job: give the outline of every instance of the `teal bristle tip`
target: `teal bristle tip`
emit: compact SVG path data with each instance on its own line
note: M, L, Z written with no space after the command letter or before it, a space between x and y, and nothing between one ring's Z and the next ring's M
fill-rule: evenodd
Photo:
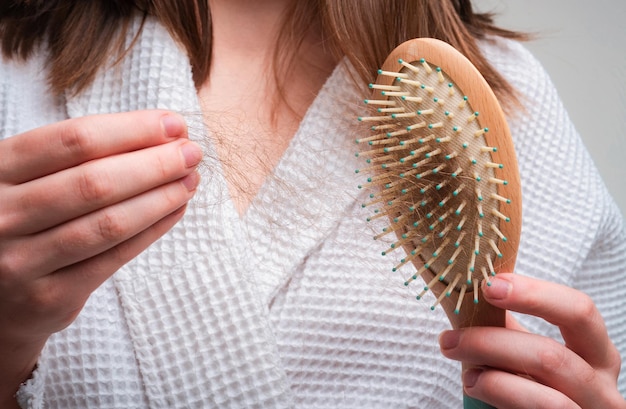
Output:
M378 111L380 117L361 116L358 120L364 122L380 120L380 124L371 128L375 135L355 140L363 148L375 148L371 153L357 152L354 156L370 163L354 173L364 174L374 170L384 175L366 179L368 183L358 185L359 190L374 187L380 191L366 207L372 208L372 217L366 220L374 222L384 215L388 225L378 237L380 242L383 235L397 237L384 245L380 254L391 256L391 250L404 253L399 263L389 266L392 272L400 271L414 259L432 254L431 264L456 274L456 268L463 269L469 277L455 279L459 286L471 292L467 285L475 285L481 281L473 276L465 257L471 256L477 272L485 269L481 263L487 248L480 247L481 258L474 258L479 254L478 247L471 246L462 252L470 237L483 244L492 234L485 223L494 214L500 222L511 221L505 215L493 210L481 212L486 202L491 205L493 199L505 205L512 202L494 191L496 185L509 185L497 171L505 167L495 159L486 156L498 150L489 142L478 138L489 130L481 118L487 114L477 107L469 104L469 98L451 81L442 69L424 58L412 58L411 63L416 67L408 66L405 60L398 58L397 62L411 71L409 76L400 72L400 64L393 74L382 68L377 73L386 77L385 85L369 84L369 88L389 98L389 103L373 97L363 100L372 113ZM421 277L417 273L411 277L405 276L404 285L420 292L415 298L420 301L431 289L416 281ZM410 84L413 91L421 97L398 95ZM485 219L477 222L463 217L467 212ZM496 229L496 242L507 243L507 238ZM482 205L465 206L464 196L472 197L469 202L482 202ZM439 273L438 280L448 285L447 274ZM405 117L414 119L415 123L409 126L403 122ZM494 169L495 173L482 173L482 167ZM493 258L504 256L496 251L490 253ZM440 302L436 301L429 309L436 310ZM415 81L400 84L405 77ZM463 140L466 133L476 137ZM405 243L416 250L403 249ZM459 121L475 122L466 126ZM430 267L423 259L421 267ZM495 274L488 267L485 274ZM432 74L423 81L419 78L427 75ZM440 96L435 91L445 91ZM434 102L436 109L430 109ZM486 285L492 285L486 278ZM452 311L459 314L458 308Z

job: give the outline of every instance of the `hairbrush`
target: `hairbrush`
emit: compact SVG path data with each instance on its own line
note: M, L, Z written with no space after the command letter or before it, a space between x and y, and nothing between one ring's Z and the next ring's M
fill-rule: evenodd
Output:
M521 228L521 189L516 156L505 116L493 92L486 81L469 60L449 44L438 40L422 38L405 42L392 51L379 71L376 83L369 84L372 94L365 102L372 112L358 120L372 126L367 134L355 141L362 147L356 155L366 160L365 167L356 171L367 175L367 181L359 187L368 189L369 201L362 206L374 209L367 221L386 219L385 227L374 238L392 237L383 255L403 248L404 256L392 269L403 275L406 287L417 288L418 300L430 291L436 297L432 309L440 305L445 311L453 328L476 326L505 326L505 311L480 301L481 284L500 271L513 272ZM489 407L465 396L465 407Z

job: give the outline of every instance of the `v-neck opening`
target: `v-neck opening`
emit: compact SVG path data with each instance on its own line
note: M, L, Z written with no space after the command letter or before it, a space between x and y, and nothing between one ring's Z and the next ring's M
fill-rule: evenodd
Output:
M350 80L344 64L340 63L327 79L308 109L291 141L271 173L269 173L243 216L236 223L239 227L236 233L238 251L248 259L247 264L251 266L259 295L268 308L277 293L338 221L355 199L357 182L354 178L355 160L349 139L344 132L354 127L357 115L349 110L358 104L359 99L347 84ZM233 201L229 206L236 212ZM352 186L355 191L351 196Z

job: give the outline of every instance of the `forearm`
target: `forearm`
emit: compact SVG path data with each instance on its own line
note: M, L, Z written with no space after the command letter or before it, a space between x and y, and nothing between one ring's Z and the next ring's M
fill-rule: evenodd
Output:
M0 407L10 409L19 407L16 400L15 395L21 384L29 378L37 363L38 358L46 340L40 340L33 342L11 342L0 339Z

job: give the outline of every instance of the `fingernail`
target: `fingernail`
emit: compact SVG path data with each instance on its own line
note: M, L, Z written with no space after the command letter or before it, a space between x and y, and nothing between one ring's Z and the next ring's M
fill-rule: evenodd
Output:
M505 299L509 296L512 286L510 282L506 280L496 277L491 278L489 283L485 286L483 286L483 290L486 297L495 300L501 300Z
M447 350L451 349L456 348L459 342L461 334L460 331L450 330L452 331L445 331L441 334L439 338L440 348L443 350Z
M463 377L463 383L465 387L469 388L473 387L476 383L481 374L482 374L483 370L476 368L472 368L467 370L463 373L462 379Z
M202 150L196 143L190 142L186 142L188 143L183 144L181 148L182 153L185 159L185 163L188 168L196 166L202 159Z
M161 123L165 131L165 134L169 137L174 137L181 136L185 133L186 129L186 124L184 120L181 116L174 114L165 114L161 119Z
M197 187L199 183L200 179L199 173L195 171L183 178L181 182L189 191L194 191Z

